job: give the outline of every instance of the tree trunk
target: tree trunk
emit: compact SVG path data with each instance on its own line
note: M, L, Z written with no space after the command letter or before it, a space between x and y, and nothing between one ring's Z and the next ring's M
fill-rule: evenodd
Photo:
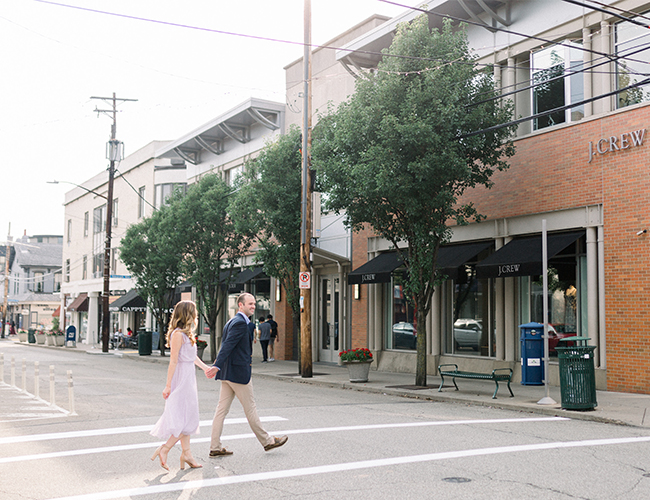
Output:
M415 386L427 387L427 349L426 312L426 308L422 307L417 307L417 341L416 345L417 349L416 370L416 375Z

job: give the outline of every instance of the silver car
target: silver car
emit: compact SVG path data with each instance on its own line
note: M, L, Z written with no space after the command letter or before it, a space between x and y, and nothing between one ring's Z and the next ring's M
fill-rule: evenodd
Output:
M467 319L459 319L455 321L453 330L455 346L457 349L461 347L469 347L478 352L481 344L483 333L482 322L481 320Z

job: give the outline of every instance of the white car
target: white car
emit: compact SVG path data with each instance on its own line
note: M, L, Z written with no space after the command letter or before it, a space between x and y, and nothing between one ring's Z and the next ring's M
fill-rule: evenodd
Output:
M455 347L457 348L464 347L469 347L477 351L480 349L483 334L482 320L466 319L459 319L455 321L453 330Z

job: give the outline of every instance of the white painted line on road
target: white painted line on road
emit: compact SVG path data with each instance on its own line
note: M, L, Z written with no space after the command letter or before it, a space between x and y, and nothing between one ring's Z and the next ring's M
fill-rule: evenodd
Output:
M142 432L149 432L153 427L153 425L148 425L124 427L118 427L80 431L75 431L32 435L5 437L0 439L0 445L5 444L61 439L65 439L106 435L112 435ZM227 418L224 423L227 425L247 423L246 418ZM268 417L260 417L261 422L270 422L285 421L288 419L277 416L270 416ZM200 426L211 426L212 420L200 421Z
M50 500L109 500L118 498L138 496L176 491L182 491L236 484L332 473L364 469L443 460L492 455L567 448L589 447L644 443L650 441L650 436L638 437L562 442L541 443L456 451L410 456L361 461L268 472L192 481L171 483L160 485L101 492L73 496L53 498Z
M563 417L536 417L538 418L498 419L491 419L444 421L419 422L383 424L318 428L310 428L290 430L281 430L282 434L292 435L299 434L310 434L326 432L356 431L395 428L456 425L515 423L527 423L545 421L565 421L571 419ZM161 441L95 448L72 450L39 454L17 456L0 458L0 464L55 458L93 454L115 452L147 448L155 448L165 442ZM222 440L231 440L246 439L255 437L253 433L222 436ZM209 437L205 438L191 439L194 444L211 441Z

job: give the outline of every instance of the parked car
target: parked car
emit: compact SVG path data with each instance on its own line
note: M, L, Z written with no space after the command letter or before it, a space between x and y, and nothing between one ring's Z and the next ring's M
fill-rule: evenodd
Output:
M573 341L569 341L563 342L564 338L576 336L576 332L566 332L566 325L562 324L557 324L555 325L549 324L549 330L548 332L549 336L548 340L549 348L549 355L557 355L557 351L556 348L558 345L567 347L576 345Z
M481 345L483 334L482 320L466 319L459 319L455 321L453 331L454 337L454 341L456 349L463 347L469 347L476 351L478 351Z
M412 323L404 322L393 324L392 330L393 338L393 348L398 349L416 350L417 333Z

